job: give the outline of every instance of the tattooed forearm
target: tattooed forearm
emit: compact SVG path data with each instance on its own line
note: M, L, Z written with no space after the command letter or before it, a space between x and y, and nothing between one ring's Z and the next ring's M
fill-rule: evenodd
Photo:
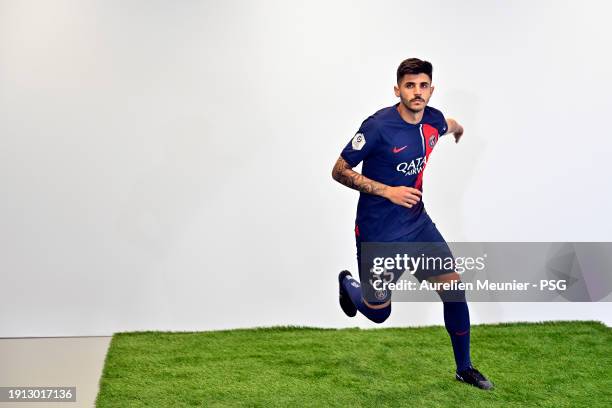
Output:
M332 171L332 176L335 180L344 185L355 190L366 193L382 196L388 187L387 185L377 182L366 177L359 173L355 172L347 162L341 157L339 157Z

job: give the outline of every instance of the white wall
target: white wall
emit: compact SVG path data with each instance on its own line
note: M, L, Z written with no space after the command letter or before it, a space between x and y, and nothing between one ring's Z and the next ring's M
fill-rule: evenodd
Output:
M428 2L144 1L13 1L0 2L0 336L108 335L119 330L197 330L284 324L373 327L364 318L344 318L337 305L337 271L356 267L352 230L357 194L331 181L330 170L342 147L369 114L396 101L392 91L395 69L402 59L415 55L433 61L436 92L430 103L463 123L467 132L458 146L448 139L436 147L425 176L425 201L430 214L448 241L612 241L610 102L612 66L608 49L612 31L606 19L612 8L601 1ZM612 323L611 303L523 304L471 304L472 322L559 319L594 319ZM397 304L387 325L442 324L441 304Z

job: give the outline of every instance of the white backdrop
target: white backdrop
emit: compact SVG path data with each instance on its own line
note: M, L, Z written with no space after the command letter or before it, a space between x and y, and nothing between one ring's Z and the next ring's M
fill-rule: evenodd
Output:
M337 307L337 271L356 268L353 223L358 194L332 181L330 171L341 149L369 114L396 101L393 92L396 66L406 57L417 56L433 62L436 90L430 103L464 124L466 132L460 145L446 139L437 146L426 171L424 200L431 216L448 241L612 241L610 96L612 91L608 17L612 8L602 1L466 1L309 2L265 1L14 1L0 1L0 336L108 335L125 330L197 330L287 324L333 327L375 327L363 318L347 319ZM524 320L591 319L612 323L611 303L519 304L471 303L472 323ZM443 324L441 303L395 304L392 316L384 325Z

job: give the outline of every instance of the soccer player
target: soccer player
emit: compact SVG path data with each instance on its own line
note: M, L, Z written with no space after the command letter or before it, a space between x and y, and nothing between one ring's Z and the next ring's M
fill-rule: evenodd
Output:
M340 183L360 192L355 227L357 254L361 284L347 271L342 271L339 276L340 307L351 318L359 311L375 323L383 323L391 313L391 297L384 292L375 299L366 296L369 276L361 267L361 242L404 242L435 243L443 250L438 255L453 257L448 246L426 211L422 199L423 172L429 157L440 136L448 133L453 135L457 144L465 131L456 120L445 118L440 111L427 105L433 92L431 63L415 58L410 58L402 62L397 69L397 84L394 88L395 94L400 99L397 104L382 109L367 118L343 150L332 171L333 178ZM483 389L492 389L493 384L470 363L470 329L469 312L465 297L465 291L461 289L438 290L443 305L445 325L450 337L456 364L456 379ZM425 279L433 283L460 281L460 276L453 270L419 271L414 275L421 281ZM363 161L362 175L352 169Z

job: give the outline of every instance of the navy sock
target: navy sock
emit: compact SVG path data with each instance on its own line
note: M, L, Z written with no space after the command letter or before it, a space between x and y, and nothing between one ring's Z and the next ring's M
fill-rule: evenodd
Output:
M342 282L343 287L349 295L350 299L358 310L369 319L376 323L382 323L388 318L391 312L391 303L386 307L379 309L374 309L367 306L364 302L362 296L361 286L359 282L350 276L346 276Z
M440 296L443 301L445 326L450 336L457 368L457 371L462 371L471 367L470 350L470 328L469 311L467 303L465 300L465 291L461 290L449 290L441 293Z

